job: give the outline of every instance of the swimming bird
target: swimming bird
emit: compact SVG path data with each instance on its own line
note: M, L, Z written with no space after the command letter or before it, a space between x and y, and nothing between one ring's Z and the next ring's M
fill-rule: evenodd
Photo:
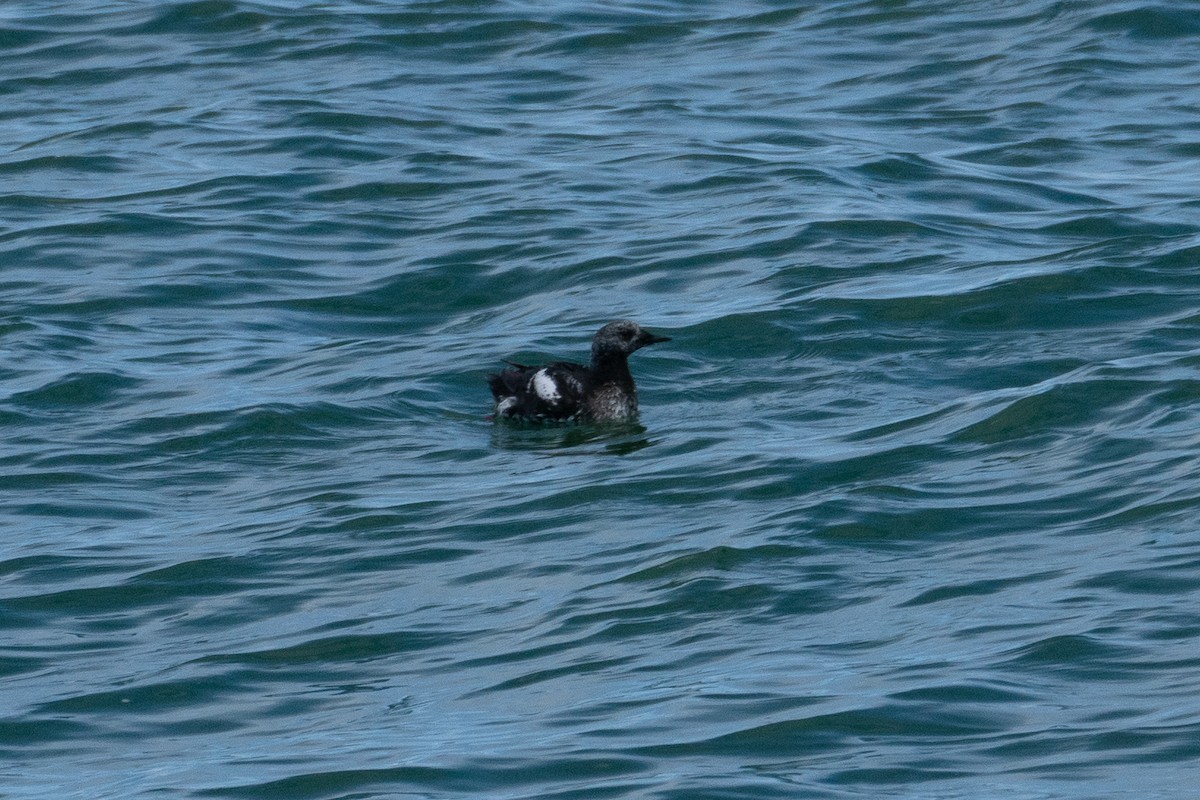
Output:
M626 360L630 354L647 345L669 341L669 337L653 335L629 319L607 323L593 337L590 366L563 361L538 366L527 366L508 361L509 368L487 377L496 404L495 417L540 421L584 419L603 422L630 420L638 413L636 388Z

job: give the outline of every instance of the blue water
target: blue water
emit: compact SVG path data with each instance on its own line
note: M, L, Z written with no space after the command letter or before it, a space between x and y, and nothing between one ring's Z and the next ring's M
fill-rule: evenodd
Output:
M0 797L45 798L1178 798L1194 793L1200 726L1200 19L1193 2L852 2L825 3L183 2L27 0L0 8ZM504 359L585 358L593 331L626 316L674 339L633 356L643 412L632 427L494 425L484 376Z

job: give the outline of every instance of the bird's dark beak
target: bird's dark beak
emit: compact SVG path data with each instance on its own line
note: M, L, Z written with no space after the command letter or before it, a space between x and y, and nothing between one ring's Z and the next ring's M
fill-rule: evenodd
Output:
M643 331L639 339L639 345L644 346L657 343L671 341L671 337L659 336L652 334L647 331Z

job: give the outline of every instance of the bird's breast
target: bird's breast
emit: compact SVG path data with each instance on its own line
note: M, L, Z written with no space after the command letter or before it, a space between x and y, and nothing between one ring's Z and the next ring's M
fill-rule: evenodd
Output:
M588 399L588 410L591 417L596 420L618 420L627 419L637 413L637 401L636 392L613 384L605 384L594 390Z

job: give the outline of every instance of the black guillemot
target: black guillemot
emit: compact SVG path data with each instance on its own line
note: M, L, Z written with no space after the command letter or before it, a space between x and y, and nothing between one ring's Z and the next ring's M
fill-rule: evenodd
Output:
M638 407L636 388L627 363L628 356L643 346L671 340L667 337L653 335L631 320L609 322L593 337L590 367L571 362L554 362L541 366L527 366L506 361L511 367L487 378L496 403L495 418L547 421L582 419L603 422L630 420L637 415Z

